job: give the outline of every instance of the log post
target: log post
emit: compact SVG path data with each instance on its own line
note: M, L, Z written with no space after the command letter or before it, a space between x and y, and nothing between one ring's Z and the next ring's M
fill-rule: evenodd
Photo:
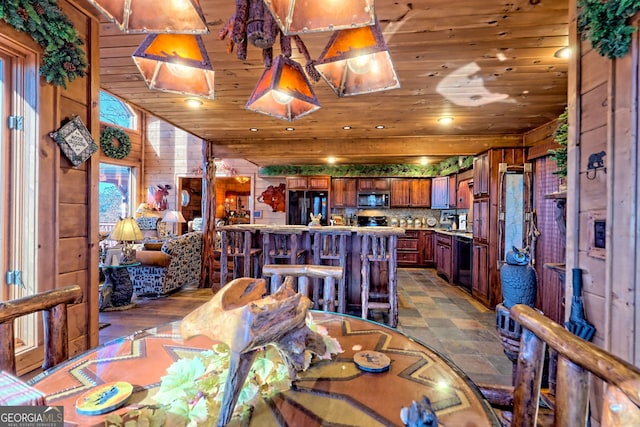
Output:
M215 171L216 173L215 158L213 152L214 144L209 141L203 141L203 157L204 161L203 166L203 183L202 200L201 204L203 221L202 258L202 265L200 287L205 288L213 288L214 284L215 258L215 243L216 239L215 220L216 195L215 194Z

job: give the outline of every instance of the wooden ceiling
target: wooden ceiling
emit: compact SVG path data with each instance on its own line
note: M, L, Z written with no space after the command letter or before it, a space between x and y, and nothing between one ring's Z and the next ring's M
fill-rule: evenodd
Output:
M521 145L523 134L553 120L562 112L567 100L567 59L554 57L554 53L568 44L568 0L415 0L408 2L377 0L375 9L401 84L402 88L339 99L323 80L312 85L321 104L320 110L292 122L275 119L243 109L264 68L261 50L249 45L247 61L237 59L235 53L227 53L227 42L218 38L219 31L236 9L234 0L200 0L210 33L203 38L215 72L215 100L203 99L204 103L199 110L190 109L184 102L185 96L149 90L130 56L146 36L138 34L125 34L101 15L100 68L101 88L199 137L215 143L217 157L246 159L260 166L278 164L323 164L330 155L340 163L417 163L423 156L435 161L454 155L472 155L489 147ZM301 36L313 59L319 57L331 33L317 33ZM437 123L440 116L453 116L454 122L446 127ZM304 64L304 59L294 47L292 58Z

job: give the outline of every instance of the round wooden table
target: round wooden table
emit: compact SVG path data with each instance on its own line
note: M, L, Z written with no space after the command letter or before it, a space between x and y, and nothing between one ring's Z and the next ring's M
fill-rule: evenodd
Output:
M496 416L475 385L460 369L433 349L387 326L347 315L312 311L314 321L326 327L331 335L339 340L344 352L329 361L314 360L308 371L302 372L289 391L278 395L268 401L260 401L251 414L250 426L298 426L329 425L360 426L401 426L400 411L414 401L419 402L423 395L429 398L441 425L500 426ZM106 343L36 377L29 383L47 395L47 404L64 406L65 425L103 425L104 415L92 416L77 414L74 404L77 398L96 386L116 381L125 381L134 385L133 393L125 407L116 410L119 414L137 405L154 404L153 397L167 368L180 357L211 348L213 342L204 336L183 340L179 334L179 322L173 322ZM383 353L392 361L387 372L372 373L361 371L353 361L354 354L362 350L371 350Z

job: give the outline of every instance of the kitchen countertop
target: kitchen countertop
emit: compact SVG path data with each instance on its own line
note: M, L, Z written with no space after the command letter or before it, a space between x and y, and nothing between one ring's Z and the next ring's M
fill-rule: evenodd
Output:
M431 231L435 232L456 237L463 237L471 239L473 238L473 233L468 231L460 230L449 230L440 228L428 227L402 227L406 230L411 231Z

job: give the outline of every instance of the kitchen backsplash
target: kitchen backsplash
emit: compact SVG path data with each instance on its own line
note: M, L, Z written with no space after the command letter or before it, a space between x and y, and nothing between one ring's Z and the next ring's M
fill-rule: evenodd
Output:
M427 219L431 217L436 219L437 223L435 227L449 228L451 226L450 215L469 215L469 209L436 209L412 208L367 209L345 208L334 208L332 211L332 217L340 217L344 224L355 225L357 216L386 216L389 222L392 218L403 219ZM422 227L428 227L424 223ZM468 225L470 220L468 216Z

